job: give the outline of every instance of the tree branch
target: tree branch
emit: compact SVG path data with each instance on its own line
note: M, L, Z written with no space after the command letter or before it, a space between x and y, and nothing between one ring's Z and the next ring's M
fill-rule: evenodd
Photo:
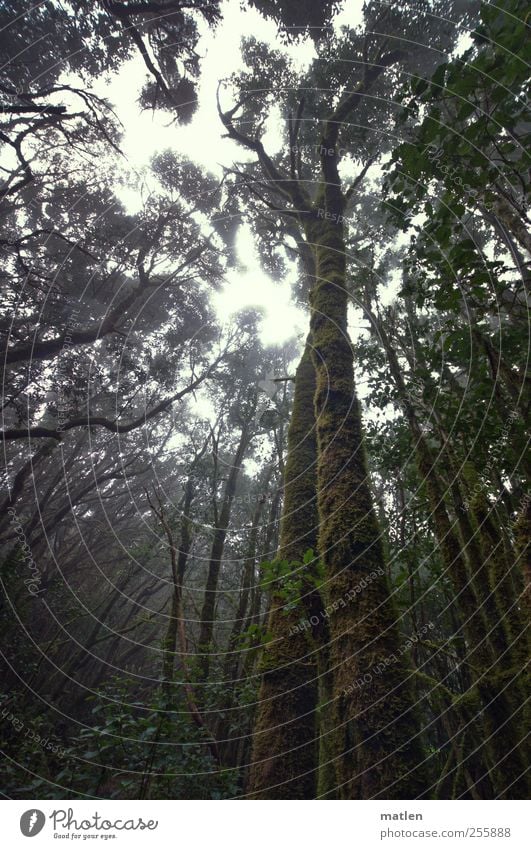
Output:
M254 139L242 133L234 127L233 117L244 101L239 101L234 108L226 112L222 111L220 101L220 82L217 92L217 103L219 116L227 132L227 136L245 148L254 152L257 157L271 189L291 201L295 206L296 211L300 214L311 214L311 205L309 197L297 179L284 176L277 168L265 150L259 138Z
M50 438L60 441L63 437L63 433L69 430L80 427L102 427L114 433L125 434L137 428L160 413L166 411L174 402L179 400L197 388L209 375L225 354L223 352L207 370L186 387L168 398L163 400L149 411L145 412L140 416L130 422L122 424L102 416L91 416L90 412L87 416L77 417L66 422L59 427L52 429L40 426L31 426L24 428L12 428L0 433L0 438L5 441L26 438Z

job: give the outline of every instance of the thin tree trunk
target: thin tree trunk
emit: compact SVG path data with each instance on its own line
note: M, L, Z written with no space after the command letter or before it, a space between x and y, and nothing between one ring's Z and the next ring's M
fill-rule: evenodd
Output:
M182 620L182 597L183 581L192 541L191 524L189 516L194 494L193 480L190 476L186 484L182 513L181 532L181 541L176 562L172 562L172 598L170 618L163 643L163 650L162 689L170 706L172 698L172 687L174 668L174 658L176 653L179 630ZM181 647L181 653L186 650L186 645Z
M159 510L149 501L152 509L159 519L167 537L170 554L173 587L172 614L164 643L162 690L166 698L167 710L171 709L173 705L172 685L174 656L177 652L181 666L185 699L191 717L196 726L210 738L205 742L215 762L220 764L220 756L217 742L211 735L198 707L193 687L190 681L188 665L188 648L182 604L182 583L191 542L191 531L188 517L188 513L193 497L193 484L190 478L185 491L185 508L183 512L182 545L177 558L171 529L166 520L161 500L159 498Z
M423 433L408 395L396 353L382 323L371 313L371 317L386 352L391 374L404 408L414 442L419 471L425 486L444 567L452 583L461 620L475 671L475 683L483 705L485 728L486 748L490 754L491 780L496 793L503 796L510 784L510 798L525 798L527 784L521 750L522 736L520 721L514 714L514 708L500 666L509 663L514 668L506 654L508 642L500 625L499 612L493 596L492 580L487 578L490 570L485 550L478 551L474 539L474 532L467 517L461 514L458 519L465 534L464 543L472 545L471 553L479 554L479 560L469 570L460 540L449 518L445 501L445 489L436 470L431 450ZM495 621L486 621L495 611ZM478 614L478 607L483 609L483 615Z
M494 211L496 215L513 236L528 253L531 253L531 238L529 231L528 222L522 218L506 199L500 193L494 202Z
M243 424L240 439L229 474L225 488L221 511L216 525L209 563L200 623L198 668L199 680L206 681L209 674L211 659L212 641L215 618L216 596L226 536L232 510L232 506L242 462L249 443L249 433L248 424Z
M239 653L237 649L238 640L244 628L245 620L254 582L257 541L262 516L266 499L265 495L274 469L270 466L263 483L264 494L258 500L253 515L245 559L242 580L242 585L239 598L238 606L228 642L228 650L225 664L224 677L231 685L237 677L239 664Z

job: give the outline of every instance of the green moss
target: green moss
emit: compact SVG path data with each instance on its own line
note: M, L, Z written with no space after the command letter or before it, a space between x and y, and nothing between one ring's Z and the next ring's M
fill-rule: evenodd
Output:
M531 611L531 497L527 494L523 500L520 512L514 527L515 546L517 561L517 565L521 572L522 576L521 582L523 586L523 606L526 612L528 622Z
M373 675L371 681L360 687L353 686L369 669L388 660L398 647L397 617L386 582L384 558L378 525L373 507L362 435L360 410L354 392L352 347L347 334L347 293L345 287L345 255L341 227L324 220L312 223L307 236L316 244L317 274L311 297L312 354L316 372L315 410L318 442L319 550L327 572L326 603L338 605L329 619L330 635L330 665L333 678L333 724L335 731L331 747L337 778L339 798L410 798L422 795L429 783L426 771L409 670L403 656L386 666L386 675ZM349 603L340 605L362 578L367 578L372 571L378 575Z
M467 658L474 672L474 687L467 696L478 703L477 715L481 714L483 726L481 753L487 763L493 791L500 797L519 798L527 792L524 771L525 758L522 749L524 734L520 705L526 700L523 694L523 668L525 663L521 641L511 644L508 624L502 610L509 611L510 596L515 601L507 574L504 547L488 519L487 500L481 488L470 503L467 534L477 535L480 544L473 547L479 560L468 565L463 554L463 547L450 522L444 498L444 490L434 467L429 448L422 435L415 433L419 470L424 480L444 566L453 586L455 603L462 622L468 648ZM471 489L478 480L471 463L465 465L465 481ZM511 684L504 689L500 683L505 671L509 673Z
M318 733L316 712L317 698L317 678L316 655L309 638L311 631L297 627L301 620L308 617L317 592L313 583L309 582L308 589L298 606L288 605L281 594L273 594L267 630L272 637L264 648L260 666L262 675L253 741L248 790L251 799L310 799L315 797L318 752L317 743ZM302 559L306 550L316 548L317 526L316 485L316 450L313 400L316 380L308 346L297 369L293 410L288 436L288 453L285 472L284 500L278 557L289 562Z

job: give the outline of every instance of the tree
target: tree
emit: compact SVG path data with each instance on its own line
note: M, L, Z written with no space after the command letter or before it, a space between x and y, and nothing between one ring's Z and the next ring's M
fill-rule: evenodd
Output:
M513 0L502 10L460 0L398 4L365 3L357 26L338 27L339 3L249 2L249 6L279 24L274 47L252 38L241 44L241 70L218 88L220 128L234 144L220 180L172 150L163 150L137 175L120 152L120 124L102 93L104 80L129 67L147 76L137 103L181 124L194 118L204 33L222 21L218 2L71 2L64 5L3 5L1 52L8 74L0 93L0 142L4 156L0 266L4 367L4 489L0 519L0 636L5 667L2 696L4 792L16 798L412 798L471 799L524 798L527 756L528 464L526 349L528 264L526 131L523 5ZM259 309L247 309L222 322L213 296L220 286L240 279L243 235L254 252L252 271L284 287L307 317L308 331L270 348L260 341Z
M316 375L315 407L318 453L317 478L319 513L319 550L326 569L326 593L335 611L330 620L330 662L333 672L334 723L336 728L335 755L338 791L342 798L376 796L392 782L394 794L408 796L425 788L420 732L414 715L410 673L399 659L384 683L377 679L364 689L357 686L361 669L387 662L398 642L393 606L390 600L379 533L372 505L358 403L354 393L352 347L347 335L348 294L346 284L345 205L357 188L356 180L344 195L339 172L339 132L387 70L399 61L403 54L385 37L373 41L370 32L356 42L364 62L362 78L355 87L340 92L338 101L325 115L322 130L314 134L313 161L318 160L320 172L311 197L305 185L299 136L305 104L303 99L289 120L289 172L277 168L258 137L236 127L238 109L246 108L253 91L243 93L235 107L219 114L229 136L254 154L261 173L258 180L274 198L276 212L296 220L313 255L315 274L310 294L312 353ZM355 623L345 601L361 579L368 585L357 606ZM376 764L364 761L364 742L369 739L380 747ZM390 711L383 721L380 708L385 695ZM359 732L353 727L355 717Z

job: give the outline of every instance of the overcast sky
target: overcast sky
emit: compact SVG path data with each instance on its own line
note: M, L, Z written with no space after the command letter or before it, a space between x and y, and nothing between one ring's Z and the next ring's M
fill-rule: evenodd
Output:
M146 78L144 62L138 56L127 62L109 84L101 82L96 89L113 103L125 129L122 147L132 171L141 172L154 154L167 148L180 152L219 177L223 174L222 166L244 158L242 150L232 141L222 138L223 130L216 109L216 93L218 82L241 68L240 44L242 38L251 36L287 51L300 68L310 62L315 52L311 40L288 47L279 42L275 22L264 20L255 9L242 11L239 0L227 0L223 6L223 22L214 32L201 23L202 36L197 50L202 59L198 109L191 123L185 127L172 124L170 113L139 110L136 100ZM220 293L214 296L214 303L221 320L226 320L238 309L249 306L259 306L265 314L260 330L263 344L281 343L294 336L304 337L307 329L308 316L292 302L291 292L295 271L282 280L273 280L261 269L249 231L243 229L237 241L239 258L246 271L230 271ZM336 25L360 23L362 0L347 0L344 11L337 18ZM120 186L116 193L132 212L141 207L140 191ZM265 141L271 151L278 149L283 128L280 123L277 128L273 124Z

